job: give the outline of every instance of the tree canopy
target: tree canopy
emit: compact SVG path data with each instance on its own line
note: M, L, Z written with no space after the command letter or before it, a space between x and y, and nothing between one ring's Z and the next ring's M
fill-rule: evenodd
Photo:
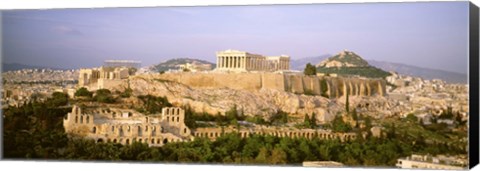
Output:
M89 97L91 98L93 93L89 91L84 87L79 88L74 94L76 97Z
M307 75L316 75L317 71L315 66L310 63L307 63L305 68L304 70L304 74Z

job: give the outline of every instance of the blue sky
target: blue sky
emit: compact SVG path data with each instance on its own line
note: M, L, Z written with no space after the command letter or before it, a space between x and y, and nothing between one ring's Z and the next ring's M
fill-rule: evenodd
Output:
M123 8L71 9L41 10L18 10L2 12L2 35L3 61L9 63L15 62L25 64L65 68L93 67L101 65L105 59L120 59L141 60L143 66L155 64L173 58L186 57L202 59L215 62L215 52L228 49L237 49L265 55L273 55L288 54L294 59L337 53L344 49L352 50L366 59L370 59L408 64L422 67L467 73L468 23L468 2L438 2L434 3L376 3L354 4L279 5L267 6L225 6L191 7Z

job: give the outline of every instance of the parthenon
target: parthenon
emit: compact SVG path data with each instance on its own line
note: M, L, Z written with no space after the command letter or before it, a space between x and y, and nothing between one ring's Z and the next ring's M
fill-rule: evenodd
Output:
M266 56L235 50L228 50L224 51L216 52L217 60L217 71L235 71L239 72L254 71L270 71L270 72L282 70L289 70L290 66L290 57L286 55L274 56Z

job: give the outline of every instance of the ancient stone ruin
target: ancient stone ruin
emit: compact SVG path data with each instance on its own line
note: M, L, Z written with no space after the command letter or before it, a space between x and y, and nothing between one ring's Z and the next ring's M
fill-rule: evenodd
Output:
M68 113L64 119L64 127L66 132L72 134L82 136L88 138L93 139L97 142L112 142L127 145L133 142L141 142L146 143L150 146L161 146L169 142L179 142L192 140L191 131L184 123L185 113L183 109L175 107L163 108L161 114L146 115L127 109L98 109L85 109L78 106L73 106L72 112Z

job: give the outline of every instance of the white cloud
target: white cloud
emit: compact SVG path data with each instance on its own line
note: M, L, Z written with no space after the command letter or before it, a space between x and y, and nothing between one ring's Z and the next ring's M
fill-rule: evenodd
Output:
M75 35L80 36L84 34L78 30L77 29L62 25L63 26L57 26L52 28L52 30L58 33L62 34L71 35Z

